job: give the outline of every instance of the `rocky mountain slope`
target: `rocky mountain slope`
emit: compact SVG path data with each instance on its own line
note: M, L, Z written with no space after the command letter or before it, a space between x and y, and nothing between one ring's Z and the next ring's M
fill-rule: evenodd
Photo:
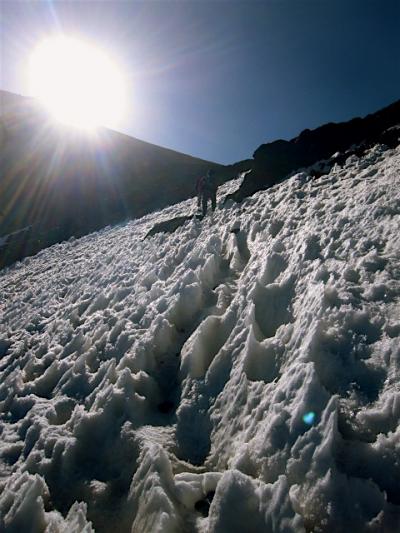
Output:
M0 267L33 253L51 244L65 240L72 236L80 236L94 230L128 218L137 217L149 212L181 201L193 195L197 177L205 173L208 168L215 168L221 180L231 177L235 170L144 142L110 130L102 129L93 136L51 123L47 116L33 100L0 90L0 237L12 233L8 245L0 249Z
M164 222L195 211L194 199L133 221L49 248L0 272L0 411L0 531L55 532L213 533L334 531L397 532L400 528L400 298L399 193L400 150L377 145L360 156L353 155L315 179L312 168L238 203L222 199L241 187L238 181L220 188L220 210L204 220L189 219L171 233L152 232Z
M321 161L324 173L336 163L343 164L347 158L353 155L359 156L377 143L382 143L392 148L399 144L400 130L400 99L392 104L363 118L355 118L346 122L325 124L313 130L306 129L291 141L279 140L262 145L254 152L251 164L252 172L247 175L240 188L232 197L237 201L241 200L257 191L272 186L302 168L311 166ZM322 172L317 164L314 170L314 176Z

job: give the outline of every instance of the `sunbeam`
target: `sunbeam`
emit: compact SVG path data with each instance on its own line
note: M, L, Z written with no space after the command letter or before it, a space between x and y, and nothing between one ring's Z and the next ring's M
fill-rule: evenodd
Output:
M56 119L64 123L88 129L101 125L105 126L116 127L123 114L125 101L123 77L117 66L105 52L88 43L72 37L58 36L45 39L35 48L30 58L29 67L30 90L31 94L40 100Z

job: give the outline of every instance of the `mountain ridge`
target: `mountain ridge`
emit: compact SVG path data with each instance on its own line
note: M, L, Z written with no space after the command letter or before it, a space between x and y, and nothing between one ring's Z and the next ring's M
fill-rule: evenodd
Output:
M343 164L348 156L355 155L361 155L374 145L380 142L391 148L398 146L400 130L390 129L400 124L400 99L362 118L356 117L350 120L341 122L330 122L313 129L305 129L298 135L288 141L281 139L262 144L255 150L251 164L251 172L247 174L239 190L230 196L233 200L240 201L246 197L271 186L279 182L301 168L305 168L322 161L325 172L335 164Z
M13 233L14 237L0 249L0 267L32 254L45 247L73 236L79 236L99 228L150 212L185 199L194 194L196 179L210 168L223 175L227 168L221 165L149 143L112 130L101 128L93 136L52 123L42 108L32 99L1 90L0 142L1 146L0 167L1 171L0 186L0 236Z

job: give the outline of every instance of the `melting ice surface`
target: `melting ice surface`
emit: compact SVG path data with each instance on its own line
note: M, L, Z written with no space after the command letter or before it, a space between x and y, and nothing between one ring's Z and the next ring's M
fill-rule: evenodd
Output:
M0 276L1 312L0 345L0 530L10 532L203 532L400 531L400 322L399 193L400 151L377 146L361 158L350 157L344 166L314 180L304 171L269 190L258 193L238 205L229 204L201 222L192 219L174 233L142 238L155 223L195 211L194 199L137 220L52 247L3 271ZM235 182L224 187L221 194L239 185Z

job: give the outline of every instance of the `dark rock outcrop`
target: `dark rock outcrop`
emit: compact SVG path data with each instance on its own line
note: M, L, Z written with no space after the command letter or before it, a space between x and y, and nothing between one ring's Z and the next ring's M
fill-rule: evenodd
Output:
M339 159L333 160L332 156L337 152L346 153L346 157L355 152L359 154L372 145L378 143L385 144L390 147L396 146L399 141L399 131L396 127L400 122L400 100L385 108L364 118L357 118L341 123L329 123L312 130L306 129L298 136L290 141L278 140L271 143L261 145L254 153L251 173L247 174L239 190L228 197L238 201L260 190L265 189L277 183L298 169L310 166L321 160L325 160L340 163Z
M186 216L176 217L175 218L163 221L153 226L149 232L145 235L144 239L153 236L158 233L173 233L177 229L185 224L189 220L193 219L193 215Z

